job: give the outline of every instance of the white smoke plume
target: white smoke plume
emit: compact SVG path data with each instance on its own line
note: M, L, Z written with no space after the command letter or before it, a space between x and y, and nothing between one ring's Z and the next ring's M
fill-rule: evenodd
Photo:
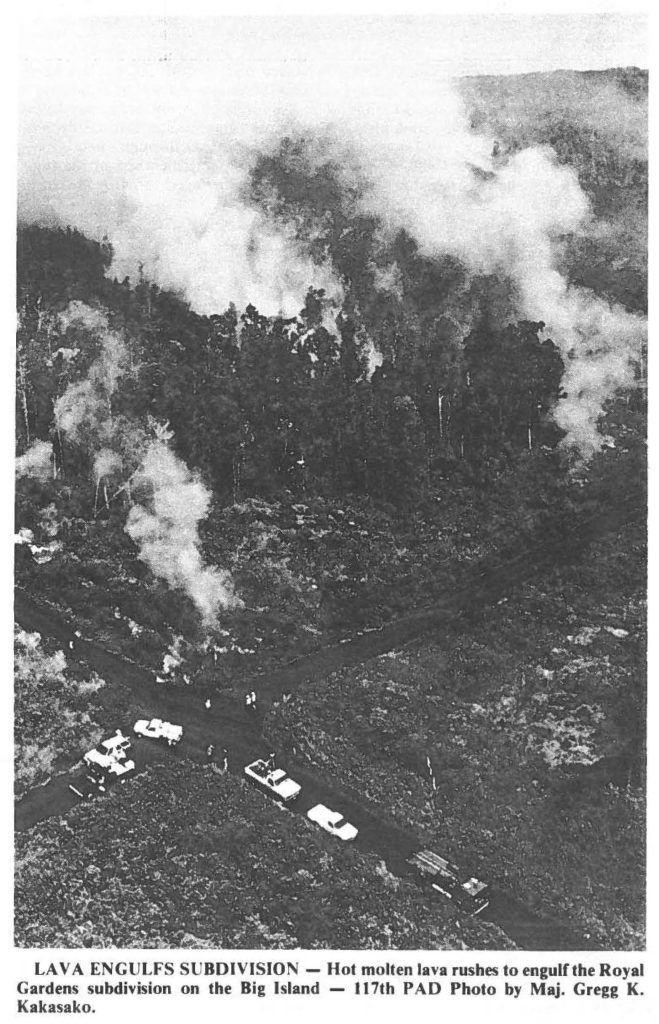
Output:
M182 589L191 597L207 622L214 621L219 609L239 605L227 573L214 567L204 566L199 548L198 523L206 517L210 501L210 493L164 442L156 442L150 448L134 481L136 491L146 491L149 505L134 504L130 510L125 530L140 549L139 556L159 578L166 580L172 587Z
M99 334L108 331L108 322L106 313L102 309L91 307L78 299L70 302L66 309L58 315L62 328L66 330L73 325L82 327L93 334Z
M95 487L94 512L109 506L108 478L131 474L114 495L122 493L132 501L132 494L146 492L148 505L131 503L125 529L140 549L139 556L158 577L185 591L195 603L207 623L212 622L220 609L238 605L228 574L217 568L204 566L199 548L198 525L207 513L211 495L168 446L173 434L166 427L149 418L147 426L113 415L112 399L129 367L127 348L123 340L109 328L107 315L102 311L74 301L60 317L62 328L75 327L86 331L100 344L99 354L90 367L86 379L71 383L55 405L56 427L70 440L83 444L93 456ZM124 452L131 465L125 465ZM136 462L139 468L131 473Z
M90 429L106 432L109 425L107 400L90 379L71 383L64 393L55 403L55 419L57 428L71 440L77 442L86 440Z
M552 336L562 353L565 369L561 384L564 396L554 410L554 420L566 433L562 443L566 447L573 447L583 459L588 459L600 449L606 440L599 431L598 424L605 402L620 388L634 386L636 365L642 361L642 347L647 337L647 323L643 317L630 314L620 307L597 298L587 289L568 287L560 275L551 271L549 259L538 274L527 274L523 279L523 300L528 311L542 307L546 312Z
M49 442L41 441L35 441L23 455L17 457L15 463L15 471L17 478L28 477L44 482L52 478L53 474L53 453L52 446Z
M109 449L103 448L96 456L94 460L94 472L97 483L114 474L120 473L124 465L119 454Z
M99 356L92 364L84 380L72 382L55 403L55 418L57 429L72 441L88 443L91 435L110 441L115 427L112 411L112 398L116 391L121 377L128 369L128 357L125 344L119 336L110 330L106 314L102 311L77 301L71 303L60 317L63 330L73 326L84 329L101 343Z
M450 55L442 42L443 21L398 21L395 36L384 20L334 28L295 21L252 24L248 19L202 24L167 21L165 40L155 30L134 32L119 21L98 23L97 36L78 28L65 54L53 53L53 37L44 38L44 53L27 62L22 91L19 190L19 212L25 220L73 225L96 238L108 235L116 253L112 274L136 276L138 266L161 285L180 290L200 313L220 312L233 300L240 308L250 301L265 314L295 315L309 286L322 287L338 299L342 290L329 265L316 267L291 229L275 224L247 201L246 185L257 154L270 151L291 125L324 136L331 133L354 151L372 186L364 202L392 230L406 226L426 254L453 253L473 271L502 271L516 283L522 316L543 321L569 364L563 384L568 395L555 414L568 433L565 442L588 454L598 445L595 425L604 401L629 381L644 325L589 292L569 289L557 270L556 247L562 233L586 231L590 210L574 174L556 163L550 151L532 148L503 162L492 157L494 138L471 132L463 104L447 80ZM513 45L497 24L492 30L501 45Z
M565 395L553 412L557 423L566 433L563 443L588 458L603 445L597 426L604 404L620 387L632 385L646 331L646 321L584 289L570 286L557 269L556 244L562 235L579 230L589 213L587 200L572 169L558 165L551 150L534 148L520 152L501 165L478 137L467 136L463 154L447 153L442 169L433 160L434 153L415 153L415 167L410 164L411 139L405 134L391 141L386 154L369 161L378 170L373 189L364 201L375 211L385 215L392 229L403 223L428 255L451 251L473 269L487 273L508 273L517 286L520 316L545 322L547 331L560 350L566 367L561 387ZM414 173L416 186L413 192L404 184ZM474 166L487 173L475 175Z
M148 564L154 573L171 585L185 590L198 607L205 621L212 622L219 609L237 605L228 574L218 569L204 566L199 549L198 525L207 513L211 495L167 445L173 435L167 428L149 418L147 426L113 415L112 399L129 367L127 347L122 338L110 329L106 312L72 301L60 318L62 329L75 328L85 330L99 346L99 354L92 363L85 379L71 383L54 405L57 429L70 440L84 445L92 456L95 487L94 512L108 507L112 500L107 481L113 476L116 484L124 476L130 475L114 495L122 494L132 502L132 493L147 492L148 508L141 504L131 504L125 530L140 549L139 557ZM34 448L31 464L43 465L45 457L41 441L16 462L23 471Z

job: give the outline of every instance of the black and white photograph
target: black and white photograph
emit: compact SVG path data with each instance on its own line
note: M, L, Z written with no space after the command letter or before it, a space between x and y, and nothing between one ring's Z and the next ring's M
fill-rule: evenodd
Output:
M648 41L646 16L631 12L345 14L197 16L175 13L31 16L27 3L18 52L14 584L14 948L28 950L117 950L276 951L281 963L313 950L473 952L643 952L646 948L647 344ZM314 973L276 981L284 995L320 984Z

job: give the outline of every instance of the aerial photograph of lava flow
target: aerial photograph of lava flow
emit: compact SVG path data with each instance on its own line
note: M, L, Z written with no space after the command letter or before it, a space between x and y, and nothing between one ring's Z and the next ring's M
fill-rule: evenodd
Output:
M425 950L640 950L645 948L646 728L647 69L644 20L634 14L429 18L75 18L26 22L19 54L15 519L15 945L19 947Z

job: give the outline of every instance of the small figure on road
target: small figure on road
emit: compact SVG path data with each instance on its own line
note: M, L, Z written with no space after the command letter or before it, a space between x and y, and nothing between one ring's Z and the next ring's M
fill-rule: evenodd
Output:
M69 650L73 651L74 647L74 642L73 640L69 640L68 644Z
M210 711L212 706L211 699L207 697L204 704L206 711Z
M228 753L226 749L223 750L222 767L222 772L227 772L228 768Z
M214 744L210 743L206 751L207 759L210 763L213 759L215 748Z

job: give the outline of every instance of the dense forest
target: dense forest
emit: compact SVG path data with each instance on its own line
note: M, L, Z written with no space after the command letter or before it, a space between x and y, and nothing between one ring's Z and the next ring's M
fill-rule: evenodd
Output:
M580 450L560 406L575 406L574 373L600 381L601 354L595 342L568 350L544 323L521 316L520 283L502 269L477 271L454 254L429 254L404 226L391 233L364 200L364 185L313 139L293 132L252 164L247 201L295 233L317 263L331 265L341 294L309 287L297 316L265 315L252 305L198 314L184 295L159 286L145 274L117 279L112 238L93 240L71 225L19 224L17 253L16 498L16 583L63 614L107 648L161 673L182 690L236 681L432 605L478 572L490 572L544 543L566 551L514 606L506 593L488 624L478 619L450 628L439 650L416 647L389 691L377 676L335 675L286 706L276 705L265 729L350 785L377 788L376 750L400 772L385 794L402 824L421 820L431 838L440 820L415 788L446 715L466 739L460 749L435 751L448 779L460 776L461 757L475 781L488 773L477 752L491 749L489 789L469 798L472 820L462 839L484 859L487 845L475 834L491 800L516 814L512 835L524 830L512 769L495 731L511 727L534 815L543 816L542 779L551 808L568 772L625 754L625 768L603 797L587 787L579 812L596 817L601 806L622 831L640 830L644 703L646 349L642 334L619 356L620 370L585 409L598 430L596 449ZM551 147L556 162L574 170L593 212L588 229L556 240L556 270L610 314L640 325L647 311L645 225L647 158L606 116L612 90L645 110L647 75L628 69L598 74L462 80L473 129L493 135L501 167L527 146ZM105 680L68 664L55 643L17 632L17 793L63 769L109 725ZM205 932L194 920L173 937L155 923L144 944L204 944L189 931L226 945L355 944L364 937L305 918L288 927L282 915L252 910L246 924L231 914ZM642 928L637 913L623 922L603 906L608 866L598 862L596 912L576 886L559 903L601 934L632 948ZM407 921L401 891L373 860L354 869L379 877L380 895L401 906L390 944L454 943L453 925L438 929L423 916ZM50 943L141 944L129 923L119 936L94 924L68 932L60 921L45 934ZM551 901L548 864L539 861L536 888L511 858L510 877L531 902ZM597 549L598 565L573 566L586 552L589 525L609 517L611 537ZM451 706L433 706L432 658L449 665ZM380 718L363 705L352 714L351 693L376 688ZM569 864L585 853L564 805ZM598 841L615 862L624 841L613 825ZM406 687L425 696L422 721L399 696ZM342 760L331 738L337 717L348 719ZM35 942L33 927L23 907L18 916L22 940ZM196 768L192 788L206 808L208 783ZM405 716L405 740L392 734L390 714ZM456 806L446 804L443 814L460 842ZM469 939L475 946L503 941L481 932ZM239 816L250 813L225 779ZM381 939L380 903L369 926ZM50 850L46 822L34 842ZM26 883L25 907L34 900L34 879ZM524 749L522 736L537 726L536 740ZM581 655L597 635L593 659ZM476 727L470 706L485 717Z
M563 363L550 338L541 339L542 323L492 321L488 290L497 284L486 280L471 283L462 297L484 309L464 341L436 288L464 291L466 274L458 267L435 267L410 259L415 289L429 289L431 307L420 317L415 293L408 304L393 298L390 311L377 306L382 323L373 331L348 304L340 311L334 334L326 327L323 295L310 291L299 316L291 320L263 317L251 305L239 316L233 307L214 317L199 317L180 299L148 283L110 282L104 276L112 257L111 246L88 241L76 232L28 227L19 234L19 365L17 426L21 454L36 439L54 441L55 472L90 477L88 437L67 439L52 412L67 389L87 378L103 344L103 330L127 339L120 390L108 396L111 417L130 421L145 414L169 424L182 457L208 479L218 500L227 503L252 498L365 495L377 501L408 508L426 497L448 474L479 482L523 452L556 446L560 435L548 414L558 398ZM104 314L89 331L90 316L80 302ZM378 366L368 364L373 348L383 356Z

